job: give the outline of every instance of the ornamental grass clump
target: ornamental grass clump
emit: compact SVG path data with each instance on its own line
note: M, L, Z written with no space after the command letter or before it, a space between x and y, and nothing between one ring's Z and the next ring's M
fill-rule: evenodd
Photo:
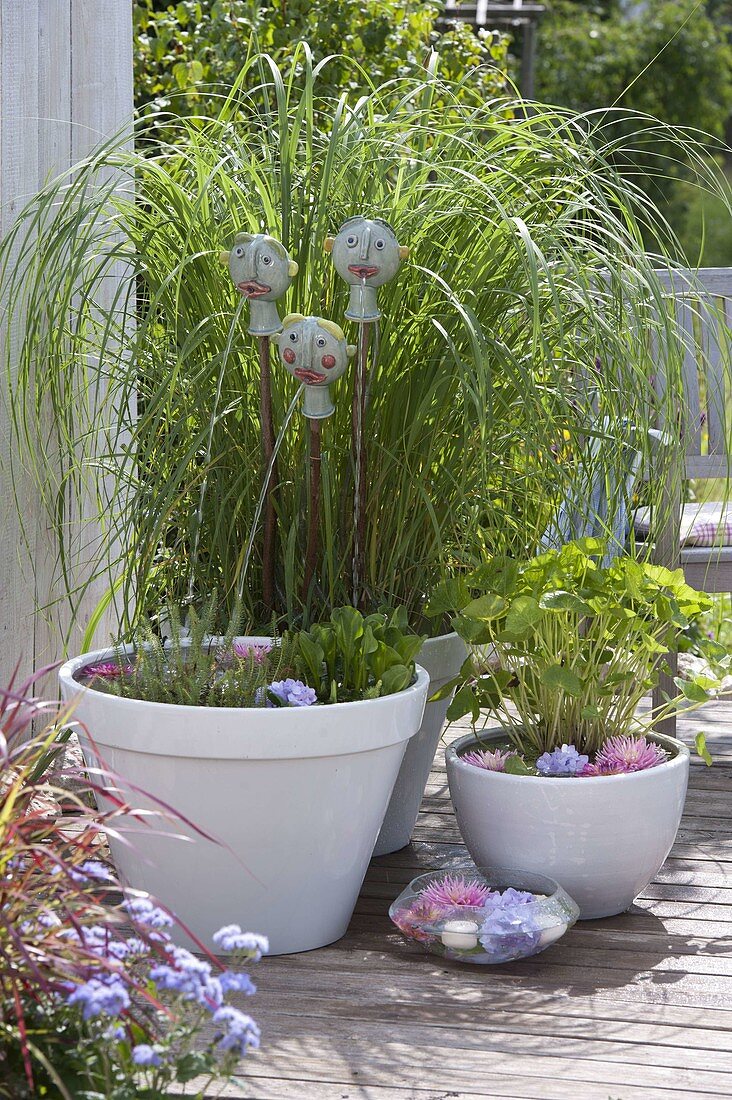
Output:
M361 436L369 458L363 529L363 610L403 604L413 628L423 631L425 598L445 573L486 553L522 554L536 541L574 483L588 435L617 436L629 422L637 426L640 448L663 403L651 386L660 362L671 384L678 375L682 345L655 269L669 260L648 254L646 240L669 241L668 227L641 190L614 168L623 151L599 115L572 115L557 108L483 96L478 84L442 80L436 56L361 96L334 95L329 73L349 69L343 56L314 65L311 50L300 42L282 71L266 53L250 55L217 114L167 121L165 142L151 120L140 123L136 153L124 136L42 189L17 219L0 248L0 303L22 325L5 361L16 469L26 492L29 469L57 542L58 587L75 610L88 590L106 581L113 636L127 639L168 597L179 606L219 590L222 632L242 587L245 621L255 630L268 629L272 610L290 626L311 624L354 599L350 559L354 536L352 426L354 371L337 382L321 460L320 534L314 585L307 584L309 486L306 418L295 416L284 432L278 457L276 550L267 557L262 526L254 522L263 479L257 345L247 336L240 292L222 276L218 255L240 232L273 235L300 267L282 307L295 313L343 319L349 291L325 254L326 238L355 213L385 219L411 251L398 277L381 288L379 355L372 365ZM285 369L272 370L274 432L282 430L297 384ZM694 159L703 187L717 186L691 134L677 132L678 160ZM651 142L666 129L647 118L628 116L628 145ZM607 447L617 485L626 484L621 447ZM58 508L62 491L85 502L78 510ZM266 572L273 572L273 606L262 599ZM595 359L613 366L593 373Z
M706 638L704 645L710 674L675 679L679 691L652 714L639 715L639 704L657 684L669 652L677 646L679 636L711 606L710 598L685 584L683 573L623 556L604 566L605 542L585 538L535 557L517 561L496 557L436 592L431 603L432 614L441 614L450 600L456 611L452 624L472 649L459 677L444 690L458 689L447 713L451 720L470 714L475 725L483 711L500 722L512 753L473 751L462 758L468 763L491 770L556 777L624 774L657 766L667 760L667 753L653 741L652 725L679 709L699 706L714 696L731 658L726 648Z
M208 1084L228 1082L240 1057L259 1045L259 1029L252 1018L229 1000L234 995L250 996L256 989L241 964L259 959L267 949L267 939L228 925L213 939L230 957L226 967L200 945L203 958L171 942L172 915L144 893L122 890L107 856L105 837L119 833L121 814L129 808L119 795L114 776L96 769L85 783L74 771L75 789L58 789L65 772L50 772L73 725L58 705L33 698L33 680L0 693L0 1097L10 1100L52 1095L66 1100L154 1100L198 1077ZM89 800L99 793L110 808L104 812L90 808Z

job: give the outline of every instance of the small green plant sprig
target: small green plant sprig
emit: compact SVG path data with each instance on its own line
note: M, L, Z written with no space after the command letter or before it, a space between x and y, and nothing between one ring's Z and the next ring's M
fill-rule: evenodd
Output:
M223 638L213 634L218 609L213 596L200 614L191 606L184 632L178 608L168 606L169 636L167 642L147 622L138 635L133 658L118 647L115 662L86 666L80 674L96 688L119 696L154 702L199 706L246 707L290 705L281 696L283 682L292 681L305 691L307 702L331 703L376 698L403 690L415 677L415 657L425 638L410 632L404 607L395 611L384 609L365 617L353 607L336 608L328 621L316 624L309 630L287 630L280 639L273 621L271 643L238 642L241 616L237 610Z
M656 685L667 655L683 631L711 606L710 598L687 585L681 572L622 556L605 568L601 563L606 547L600 539L582 539L523 562L494 558L463 578L445 584L433 594L428 613L441 616L451 607L456 612L452 626L473 649L458 677L445 687L443 694L458 688L447 714L451 721L470 713L474 724L484 710L501 722L516 749L532 758L570 742L582 753L595 754L608 737L643 733L652 722L637 718L637 709L644 696ZM675 679L680 694L666 700L652 721L660 721L681 706L701 706L719 687L719 679L698 675L690 679ZM721 674L731 663L728 649L707 639L704 652L714 674Z
M394 610L382 610L365 616L353 607L341 607L333 611L329 622L315 624L310 630L288 633L283 636L283 643L289 642L295 654L294 663L302 678L316 690L320 702L341 702L375 698L404 690L413 680L415 673L415 658L425 639L410 632L405 607Z

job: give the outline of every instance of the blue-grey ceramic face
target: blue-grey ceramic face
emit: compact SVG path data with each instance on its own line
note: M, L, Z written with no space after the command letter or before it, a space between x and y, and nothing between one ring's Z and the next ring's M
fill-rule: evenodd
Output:
M284 295L290 286L290 259L284 246L273 238L262 234L253 235L242 233L237 235L235 242L228 255L228 264L230 275L238 290L246 297L251 300L275 301Z
M332 256L338 274L348 283L355 284L365 282L366 286L378 287L383 285L396 275L402 259L400 248L393 230L385 223L360 216L349 219L342 225L333 241Z
M276 338L282 360L286 368L298 381L310 386L327 386L342 376L348 364L348 351L345 338L339 338L316 317L298 317L289 322L285 319L283 331Z

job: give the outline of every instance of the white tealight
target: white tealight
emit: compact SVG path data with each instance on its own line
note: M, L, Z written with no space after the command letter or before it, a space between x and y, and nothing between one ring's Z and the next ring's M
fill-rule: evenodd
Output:
M472 921L462 920L453 920L445 923L441 933L442 944L447 947L462 950L469 950L477 947L479 925Z

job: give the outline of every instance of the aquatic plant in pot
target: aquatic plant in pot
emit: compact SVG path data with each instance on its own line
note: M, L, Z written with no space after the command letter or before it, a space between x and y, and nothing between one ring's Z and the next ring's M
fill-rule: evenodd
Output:
M272 954L316 948L341 937L347 928L408 740L419 729L428 688L428 674L413 664L423 639L401 629L398 614L362 616L355 608L336 608L328 621L305 630L286 631L280 639L238 636L235 622L224 637L213 638L214 604L200 618L192 610L187 638L182 636L172 608L173 636L166 645L150 629L132 646L89 653L65 663L59 674L63 697L73 704L88 765L112 768L130 805L148 805L140 792L148 790L178 813L173 827L152 832L131 815L124 818L124 841L110 836L110 846L122 880L138 889L151 889L202 940L208 944L211 930L230 920L267 934Z
M657 218L640 191L618 176L604 148L601 122L496 98L441 80L435 62L353 101L322 93L328 62L314 66L307 45L296 47L292 70L281 72L266 55L252 54L217 117L167 121L165 143L141 123L137 153L115 141L39 192L0 245L0 299L23 331L6 346L16 473L33 477L57 550L55 592L65 594L75 622L90 618L84 650L131 634L168 599L180 606L219 590L222 633L240 596L248 634L268 631L273 612L281 625L305 626L350 603L369 613L384 605L405 607L412 630L425 634L424 600L441 578L491 552L522 553L546 526L548 503L567 493L568 466L552 459L558 441L568 450L585 436L593 402L579 378L596 355L614 364L614 376L595 379L606 413L642 425L650 416L646 381L654 371L646 336L652 330L669 378L674 372L675 329L644 243L644 226ZM306 416L288 420L297 382L282 368L271 369L271 417L262 408L262 345L244 333L242 291L223 275L218 256L241 235L275 238L298 270L285 289L282 312L342 321L353 295L326 252L327 239L359 212L385 220L411 249L410 261L379 292L380 323L373 333L367 382L356 401L359 371L348 371L334 388L334 408L320 447L319 542L310 556L313 435ZM261 439L266 420L281 438L271 523L257 523L260 493L269 461ZM367 477L361 480L359 585L353 583L358 448L367 452ZM438 615L429 621L435 649L450 623ZM102 583L107 594L92 614L89 603ZM454 638L445 644L450 660L461 655ZM39 544L28 530L31 557ZM641 122L648 141L654 124Z
M677 681L678 697L668 699L656 714L639 713L639 705L656 682L665 656L682 631L712 604L709 598L685 585L683 574L624 556L603 566L604 542L586 538L528 560L491 560L466 578L454 626L472 649L447 715L454 720L469 713L478 729L449 745L446 755L450 792L461 833L475 862L482 864L514 863L554 877L578 903L584 920L623 912L651 880L671 850L683 809L688 779L689 751L681 741L654 732L653 723L681 705L695 706L710 698L720 683L713 674ZM709 642L708 657L726 667L730 655Z

